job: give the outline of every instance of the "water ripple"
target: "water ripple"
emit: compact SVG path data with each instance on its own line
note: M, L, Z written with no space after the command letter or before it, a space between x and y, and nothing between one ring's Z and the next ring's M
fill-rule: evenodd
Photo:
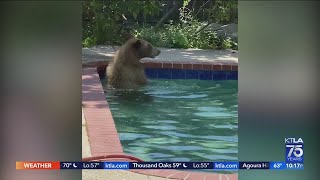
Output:
M120 138L125 153L131 154L147 161L221 161L237 160L238 138L237 134L238 126L237 81L210 81L188 80L154 80L140 91L106 90L106 95Z

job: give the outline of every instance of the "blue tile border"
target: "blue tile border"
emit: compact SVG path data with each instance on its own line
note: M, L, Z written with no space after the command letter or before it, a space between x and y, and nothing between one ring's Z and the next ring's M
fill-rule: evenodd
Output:
M151 79L189 79L210 80L238 80L238 71L222 71L202 70L195 70L179 69L175 69L155 68L146 68L145 71L147 77Z
M156 70L158 74L158 78L163 79L172 79L172 69L156 69Z
M145 69L145 73L148 78L158 78L158 73L156 69Z
M178 69L173 69L153 68L146 68L145 71L147 78L154 79L189 79L210 80L238 80L238 71L222 71L202 70L198 70ZM99 73L100 80L106 78L106 71L102 71L97 73Z
M212 77L213 80L227 80L227 74L230 72L228 71L214 71Z
M211 71L200 71L198 72L199 76L199 79L202 80L212 80L213 74L213 72Z
M182 69L172 69L172 79L186 79L186 70Z
M238 80L238 71L230 71L228 72L227 73L227 80Z
M199 79L199 72L196 70L186 70L186 75L185 79Z

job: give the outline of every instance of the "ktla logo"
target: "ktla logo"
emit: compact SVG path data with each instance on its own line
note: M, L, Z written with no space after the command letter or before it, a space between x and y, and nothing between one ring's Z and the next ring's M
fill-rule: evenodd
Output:
M286 158L287 162L302 162L303 160L303 153L304 155L303 146L303 142L302 138L285 138L286 148Z

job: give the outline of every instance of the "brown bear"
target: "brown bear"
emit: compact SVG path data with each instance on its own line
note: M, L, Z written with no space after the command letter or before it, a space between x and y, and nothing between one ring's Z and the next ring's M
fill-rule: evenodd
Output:
M107 71L108 84L115 88L122 89L136 89L142 86L147 84L147 80L145 74L143 65L140 61L141 58L147 57L154 58L160 54L160 50L156 48L150 43L144 40L135 38L131 38L117 51L112 62L108 64Z

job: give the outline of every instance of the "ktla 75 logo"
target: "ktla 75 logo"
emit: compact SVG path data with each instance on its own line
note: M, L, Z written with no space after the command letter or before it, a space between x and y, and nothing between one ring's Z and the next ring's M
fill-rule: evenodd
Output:
M303 142L302 138L285 138L286 148L286 161L289 162L303 162L303 153L304 155L303 146Z

